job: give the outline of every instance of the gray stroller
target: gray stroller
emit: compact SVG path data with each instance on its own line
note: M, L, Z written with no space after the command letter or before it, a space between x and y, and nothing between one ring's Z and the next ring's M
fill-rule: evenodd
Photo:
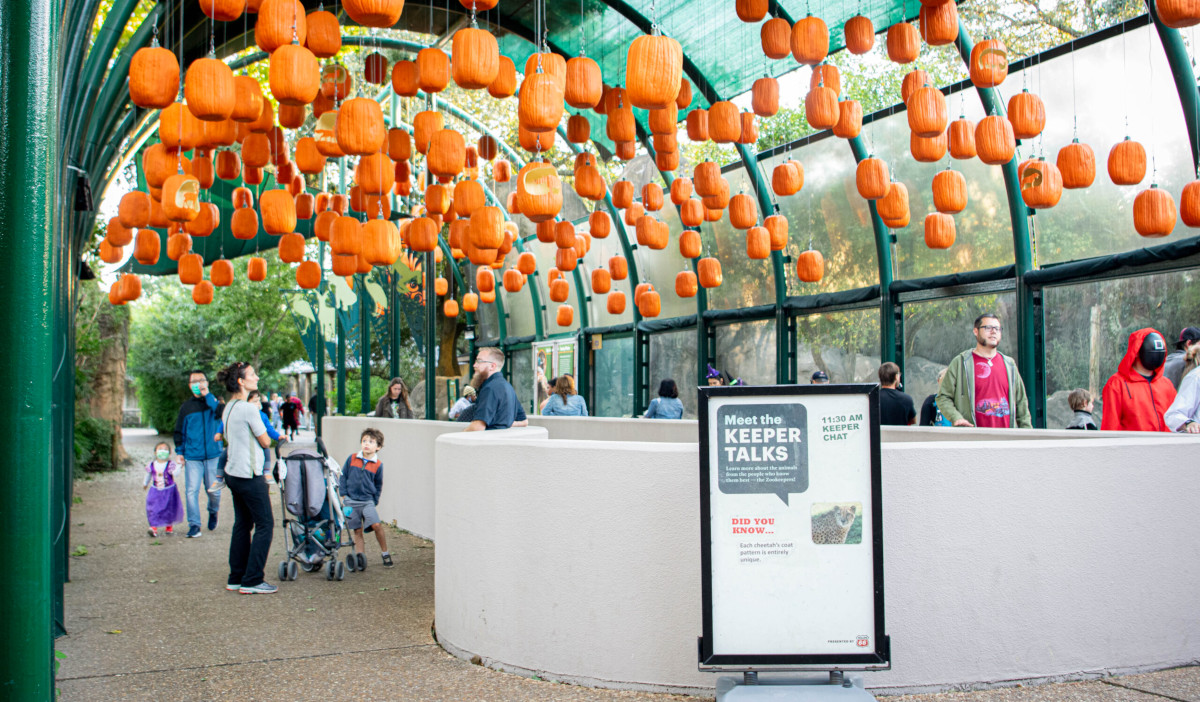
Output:
M275 479L281 490L281 498L284 505L283 526L287 558L278 565L278 576L281 581L297 579L299 569L309 572L325 571L327 580L343 580L345 576L345 564L338 559L338 549L343 546L344 517L337 489L340 466L330 460L322 440L318 437L316 452L308 448L295 450L284 456L276 449Z

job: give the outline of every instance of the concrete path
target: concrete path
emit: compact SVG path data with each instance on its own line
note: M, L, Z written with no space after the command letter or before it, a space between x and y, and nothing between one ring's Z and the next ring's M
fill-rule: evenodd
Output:
M142 474L157 438L147 432L129 432L125 444L136 465L128 470L76 482L71 549L87 555L72 556L65 600L68 634L56 643L65 655L57 678L62 700L334 700L577 701L638 700L662 702L697 699L670 695L587 689L500 673L454 658L438 647L431 634L434 613L433 544L392 529L388 536L396 567L382 568L374 539L367 537L368 568L364 573L347 573L344 582L328 582L323 575L302 573L296 582L277 583L275 568L284 555L277 490L272 486L277 527L266 575L281 591L271 596L245 596L223 590L233 505L225 490L219 527L197 539L185 539L186 523L175 536L150 538L146 531ZM1090 682L894 698L908 702L1200 701L1200 667Z

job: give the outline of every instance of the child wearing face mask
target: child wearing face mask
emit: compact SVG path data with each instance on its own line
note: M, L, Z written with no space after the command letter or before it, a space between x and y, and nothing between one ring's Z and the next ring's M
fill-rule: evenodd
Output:
M155 447L155 458L147 466L143 486L146 493L146 512L149 525L148 533L149 537L158 537L158 527L165 527L165 534L169 535L173 533L173 524L183 520L183 507L175 480L175 472L182 467L170 460L170 446L165 442L160 442Z

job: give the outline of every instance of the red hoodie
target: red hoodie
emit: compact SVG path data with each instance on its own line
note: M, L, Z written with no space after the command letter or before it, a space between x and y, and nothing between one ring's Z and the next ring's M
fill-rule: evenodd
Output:
M1132 333L1129 338L1127 351L1114 375L1109 378L1103 390L1102 430L1150 431L1169 431L1163 416L1176 397L1176 390L1170 380L1164 377L1162 366L1154 370L1149 380L1134 369L1134 365L1146 336L1157 331L1151 328L1144 328Z

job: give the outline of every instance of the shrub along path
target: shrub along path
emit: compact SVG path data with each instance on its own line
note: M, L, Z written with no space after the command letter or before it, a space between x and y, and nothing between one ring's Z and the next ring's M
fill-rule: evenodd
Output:
M573 701L638 700L665 702L697 699L678 696L590 689L524 678L473 665L445 653L432 638L434 549L432 544L399 531L388 535L396 567L382 568L374 539L368 539L369 568L363 573L347 573L344 582L328 582L323 575L301 573L297 582L277 583L274 570L285 554L278 526L268 567L268 581L281 585L279 594L247 597L223 590L232 506L225 490L219 527L198 539L147 536L141 476L157 437L131 432L124 442L135 463L125 470L76 483L71 548L84 555L73 557L65 597L68 636L58 639L58 650L64 653L57 681L62 700L315 700L342 699L395 700L550 700ZM1079 700L1151 702L1167 699L1200 701L1200 674L1193 668L1099 682L900 698L906 700L996 702ZM272 493L277 524L281 511L273 484Z

